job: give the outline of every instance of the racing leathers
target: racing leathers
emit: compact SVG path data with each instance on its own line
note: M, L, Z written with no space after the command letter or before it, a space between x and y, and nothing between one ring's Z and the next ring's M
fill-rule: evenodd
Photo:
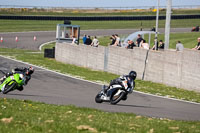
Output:
M111 87L110 86L117 84L121 85L122 87L130 93L132 93L133 90L135 86L135 81L128 76L130 75L122 75L124 76L120 76L120 77L113 80L112 79L108 87L107 88L106 87L104 91L106 94L107 90Z
M10 76L13 76L15 74L19 74L19 76L15 76L14 80L15 78L15 80L18 84L17 90L22 91L23 89L23 85L26 85L31 78L31 75L27 75L26 72L28 68L14 68L16 69L12 70L12 72L7 73L3 78L1 81L3 86L3 84L4 80ZM1 91L3 91L2 89Z

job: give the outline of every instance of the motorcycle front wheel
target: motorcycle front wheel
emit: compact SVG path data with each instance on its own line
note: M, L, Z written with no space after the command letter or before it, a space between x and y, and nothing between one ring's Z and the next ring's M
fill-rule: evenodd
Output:
M113 104L113 105L118 103L118 101L119 103L121 99L122 101L122 98L127 94L125 92L121 92L119 95L115 95L117 92L113 94L112 95L110 99L110 103Z
M102 103L104 101L101 99L101 95L103 94L98 93L95 98L95 102L98 103Z
M11 91L16 87L17 83L15 82L13 82L10 86L9 83L6 85L4 91L1 93L6 94Z

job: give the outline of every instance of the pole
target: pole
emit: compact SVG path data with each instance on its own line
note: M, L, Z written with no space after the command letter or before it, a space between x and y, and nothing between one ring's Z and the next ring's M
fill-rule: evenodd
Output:
M166 16L165 31L165 48L163 49L167 50L169 48L169 44L170 32L170 26L171 16L171 12L172 0L167 0L167 9Z
M156 19L156 28L155 41L155 50L157 50L158 44L157 46L158 38L158 26L159 16L159 12L160 0L158 0L157 4L157 8Z

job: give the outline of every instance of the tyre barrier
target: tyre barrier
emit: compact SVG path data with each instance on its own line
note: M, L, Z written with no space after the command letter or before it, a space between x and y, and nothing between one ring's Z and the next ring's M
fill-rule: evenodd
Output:
M1 14L0 19L4 19L19 20L67 20L84 21L109 21L116 20L114 21L129 20L155 20L156 18L156 16L100 16L94 17L96 16L86 17L72 17L56 16L12 16L6 15L2 15ZM200 15L173 15L172 14L171 19L200 19ZM159 16L159 19L162 20L166 19L166 16Z

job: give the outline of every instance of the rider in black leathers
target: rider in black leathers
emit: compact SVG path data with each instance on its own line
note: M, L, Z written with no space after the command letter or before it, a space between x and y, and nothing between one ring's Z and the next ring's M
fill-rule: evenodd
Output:
M137 76L137 73L135 71L131 71L130 70L129 75L120 76L120 77L113 80L112 79L108 87L104 89L104 93L107 93L107 91L110 87L111 86L117 84L121 85L123 88L128 89L126 90L130 93L132 93L133 89L135 86L135 80ZM127 82L128 87L127 85L127 87L123 85L122 81L123 81L126 80Z

